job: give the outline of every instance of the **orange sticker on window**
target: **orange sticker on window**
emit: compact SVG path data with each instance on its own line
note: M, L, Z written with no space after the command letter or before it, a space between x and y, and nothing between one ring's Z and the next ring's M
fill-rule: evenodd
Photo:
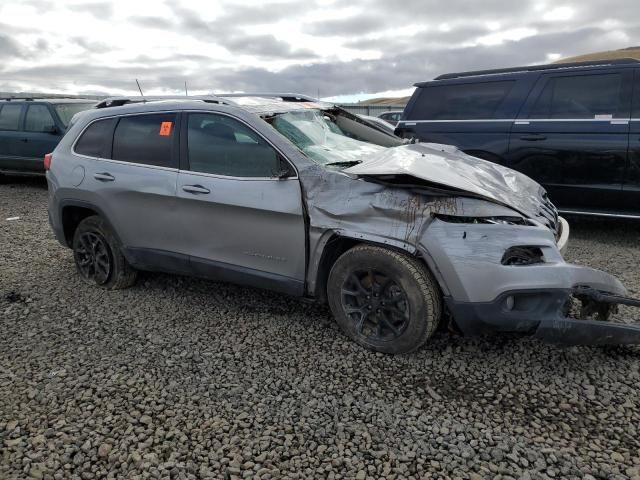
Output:
M169 136L171 135L172 127L173 123L169 121L167 121L161 123L159 134L161 136Z

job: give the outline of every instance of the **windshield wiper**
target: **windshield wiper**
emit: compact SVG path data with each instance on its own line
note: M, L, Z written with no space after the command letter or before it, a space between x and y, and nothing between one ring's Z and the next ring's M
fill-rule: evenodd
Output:
M362 163L362 160L353 160L349 161L343 161L333 162L325 164L325 166L339 166L348 167L356 165Z

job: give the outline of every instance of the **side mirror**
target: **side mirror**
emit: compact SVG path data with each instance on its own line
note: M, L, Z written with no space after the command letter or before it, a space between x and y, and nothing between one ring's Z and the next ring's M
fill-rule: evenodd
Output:
M60 133L60 129L55 125L50 125L52 126L45 127L44 132L47 133L54 135L58 135Z

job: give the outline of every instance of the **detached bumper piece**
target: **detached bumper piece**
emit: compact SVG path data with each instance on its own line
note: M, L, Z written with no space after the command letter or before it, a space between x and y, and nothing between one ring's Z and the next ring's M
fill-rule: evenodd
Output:
M626 323L614 323L602 320L590 320L564 318L560 319L541 320L534 336L546 342L558 343L570 345L611 345L640 344L640 322ZM576 288L573 292L574 296L578 298L592 302L590 306L592 311L612 306L623 305L640 307L640 300L618 295L611 294L588 288Z
M640 322L626 323L608 321L608 316L620 305L640 307L640 300L604 292L592 288L580 287L572 289L532 290L505 292L494 301L485 303L454 302L450 297L444 300L457 325L464 335L477 335L504 332L527 334L546 342L570 345L611 345L640 344ZM570 318L568 314L574 299L581 303L580 318Z

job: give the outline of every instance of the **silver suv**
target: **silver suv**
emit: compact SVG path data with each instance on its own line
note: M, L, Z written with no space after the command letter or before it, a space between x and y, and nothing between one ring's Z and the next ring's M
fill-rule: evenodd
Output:
M134 282L137 270L172 272L261 287L328 303L339 325L349 337L367 348L388 353L410 352L424 344L442 323L468 334L509 331L567 343L640 343L639 327L605 322L616 303L634 304L619 281L604 272L565 263L561 253L566 246L570 229L537 183L515 171L463 154L454 147L432 144L411 144L338 107L297 95L282 94L165 99L108 99L90 111L79 114L53 154L46 157L50 223L61 244L72 249L79 274L87 282L108 289L128 287Z

